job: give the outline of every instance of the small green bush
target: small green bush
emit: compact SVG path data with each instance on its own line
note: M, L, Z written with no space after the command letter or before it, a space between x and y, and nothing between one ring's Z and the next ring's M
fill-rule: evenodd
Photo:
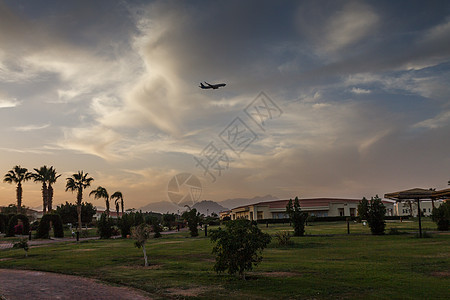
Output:
M287 231L280 231L275 234L275 238L277 239L279 245L282 246L292 245L293 244L291 240L291 236L289 232Z

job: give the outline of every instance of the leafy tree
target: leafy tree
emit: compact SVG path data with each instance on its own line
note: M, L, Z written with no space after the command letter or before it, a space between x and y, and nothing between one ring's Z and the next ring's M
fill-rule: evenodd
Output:
M48 203L48 189L47 184L49 177L49 168L45 165L38 169L34 167L35 173L32 173L32 177L34 181L34 182L38 182L42 183L42 189L43 209L43 214L46 214Z
M294 228L294 236L303 236L305 231L305 223L307 219L308 215L307 213L302 211L300 206L298 197L296 197L293 204L292 199L290 199L286 207L286 213L288 214Z
M100 186L96 189L90 192L89 196L94 195L94 199L99 199L103 198L105 199L106 207L106 213L109 218L110 212L110 206L109 199L109 195L106 189Z
M384 234L386 224L385 223L384 216L385 218L386 209L380 198L379 198L377 194L376 196L371 198L368 209L367 218L368 224L373 235L380 235Z
M124 202L122 193L119 191L117 191L113 193L110 198L111 200L115 199L115 203L116 207L117 215L119 215L118 211L118 202L120 201L121 208L122 214L123 216L124 212Z
M122 237L125 238L129 235L131 234L131 228L134 224L134 217L135 213L125 213L127 214L123 214L122 217L118 223L118 224Z
M52 165L49 170L48 177L48 204L47 202L48 207L48 211L51 212L53 209L53 196L54 194L53 185L61 175L62 174L57 175L56 170L55 170Z
M154 238L158 238L162 236L161 233L162 229L159 219L155 216L151 216L151 215L146 217L146 223L152 226L152 229L154 233Z
M433 208L432 220L437 223L438 230L443 231L448 231L450 227L450 201L447 201L443 203L437 208Z
M201 220L200 215L195 208L184 212L182 215L183 218L187 221L191 237L195 237L198 236L198 227L200 220Z
M90 186L91 182L94 180L92 177L88 177L88 173L84 173L83 171L78 171L78 173L73 174L72 177L65 179L67 180L66 185L66 191L73 191L71 192L77 191L77 200L76 205L77 203L78 225L78 229L80 233L81 231L81 226L82 222L81 217L81 207L83 195L83 190Z
M220 229L211 231L211 241L215 243L212 251L216 256L216 262L213 269L217 272L223 272L227 270L229 274L234 274L238 273L241 278L245 279L245 272L250 270L260 262L262 261L262 250L270 243L271 239L270 235L262 232L258 227L249 220L241 219L233 221L227 221L225 230Z
M77 222L77 206L73 204L67 202L56 207L56 211L61 217L63 223L65 224L69 223L76 224ZM81 217L82 223L91 223L94 215L96 214L96 209L93 204L88 202L84 202L81 206Z
M97 227L98 233L102 239L108 239L112 236L113 230L113 220L106 215L106 213L102 213L102 214L99 221L98 220Z
M171 230L176 220L176 215L172 213L173 214L165 213L162 218L164 227L165 226L168 227L169 230Z
M369 202L364 196L363 198L359 203L357 209L359 220L367 220L368 218Z
M6 214L7 215L13 214L17 214L17 210L18 210L16 205L14 204L10 204L6 207L4 207L1 209L2 213ZM24 211L28 211L26 210L30 208L26 206L22 206L22 208Z
M17 184L16 192L17 204L17 214L21 213L22 203L22 193L23 195L22 183L31 179L32 179L32 173L27 171L29 170L25 168L23 168L19 165L17 165L12 168L14 169L7 171L9 172L4 175L4 182L12 184L13 183Z
M147 240L151 238L152 232L152 227L145 223L143 223L133 228L132 233L133 240L134 239L136 239L135 246L139 248L142 248L144 257L145 266L147 267L148 265L148 261L145 244Z

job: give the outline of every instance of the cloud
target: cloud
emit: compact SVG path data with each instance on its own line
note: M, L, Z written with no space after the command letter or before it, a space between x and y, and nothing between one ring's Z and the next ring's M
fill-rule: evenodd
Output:
M353 87L351 90L352 93L357 94L370 94L371 92L370 90L366 89L359 88Z
M19 131L26 132L30 131L34 131L44 129L49 127L50 125L50 123L42 125L28 125L24 126L14 127L14 130Z
M12 108L17 106L21 104L21 102L16 99L0 99L0 108Z
M297 14L297 27L300 32L311 40L317 47L318 53L322 56L334 54L348 48L361 40L366 38L376 29L380 18L371 6L360 2L352 1L339 5L343 2L328 2L327 4L315 2L308 2L300 5Z
M64 138L56 143L58 147L69 150L73 150L98 156L104 159L111 160L115 160L121 158L115 153L114 148L120 139L120 135L114 131L100 126L95 127L77 128L64 128Z
M414 128L420 128L435 129L443 127L450 125L450 110L448 111L443 111L433 118L427 119L417 123L412 126Z

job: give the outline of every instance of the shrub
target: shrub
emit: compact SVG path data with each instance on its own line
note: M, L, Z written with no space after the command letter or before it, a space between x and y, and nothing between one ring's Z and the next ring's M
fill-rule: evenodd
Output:
M16 214L14 215L10 215L9 218L7 231L7 235L5 236L14 236L15 234L15 226L17 225L17 221L20 219L22 222L23 226L22 231L20 234L28 234L29 230L29 222L28 217L22 214Z
M61 218L58 214L51 213L53 214L48 214L44 215L39 223L39 225L37 229L36 236L38 238L49 238L50 225L50 221L52 223L54 230L54 236L58 238L60 238L64 237L64 233Z
M280 231L275 234L275 236L277 240L279 245L284 246L290 245L292 244L291 237L290 233L287 231Z
M8 216L5 214L0 214L0 232L1 232L5 233L7 230L8 220Z
M438 230L441 231L448 231L450 227L450 201L447 201L443 203L437 208L433 209L432 219L437 225Z
M386 224L384 218L386 211L386 209L378 195L376 195L375 198L372 197L369 203L369 205L367 215L367 220L372 234L375 235L380 235L384 234Z
M216 255L216 262L213 269L217 272L222 272L227 270L229 274L234 274L238 273L241 278L245 279L245 271L252 270L253 266L262 261L262 250L270 243L271 239L270 235L264 233L254 224L248 220L242 219L232 221L227 221L225 230L220 229L211 231L211 241L216 243L213 248L212 252Z
M28 252L29 248L28 243L26 239L23 239L13 245L13 248L22 249L24 249L25 253L25 257L27 257Z

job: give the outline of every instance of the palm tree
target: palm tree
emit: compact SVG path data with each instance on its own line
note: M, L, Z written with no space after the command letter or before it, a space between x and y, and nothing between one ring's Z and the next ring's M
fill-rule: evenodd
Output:
M66 187L66 191L73 191L71 192L77 191L77 203L78 225L78 229L80 233L81 231L81 207L83 194L83 189L85 189L90 186L91 182L94 180L92 177L88 177L88 173L84 173L83 171L78 171L78 173L73 174L71 178L67 178Z
M124 212L124 205L123 196L121 192L120 191L116 191L116 192L112 194L110 198L112 199L116 199L115 202L118 202L120 200L121 209L122 213L123 216ZM117 204L116 205L117 207ZM118 209L117 210L118 212Z
M36 182L41 182L42 184L42 189L43 209L43 214L47 214L46 213L48 202L48 190L47 183L49 176L49 170L45 164L44 166L39 168L40 169L34 168L35 172L36 173L32 173L32 177L35 183Z
M109 218L110 209L108 208L110 207L109 200L109 195L106 189L100 186L96 188L97 189L90 192L89 196L94 195L94 199L98 199L105 198L106 206L106 213Z
M17 203L17 213L21 213L22 199L22 182L24 182L31 179L32 177L32 173L28 172L27 168L23 168L19 165L16 165L12 170L8 171L8 172L4 177L4 182L12 184L12 183L16 183L17 185L16 191Z
M47 203L48 207L48 211L51 212L52 210L53 192L53 188L52 186L61 175L62 174L57 175L57 173L55 169L54 169L52 165L49 170L48 183L48 201Z

